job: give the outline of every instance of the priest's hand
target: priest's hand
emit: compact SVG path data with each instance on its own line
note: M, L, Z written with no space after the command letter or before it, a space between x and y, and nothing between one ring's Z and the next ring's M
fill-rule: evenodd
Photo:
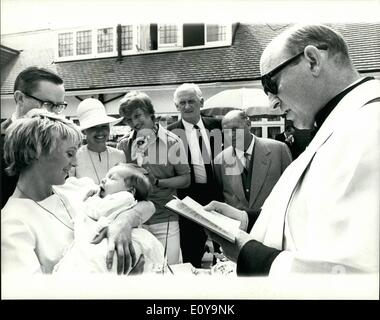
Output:
M252 237L244 231L240 230L237 231L235 242L231 242L227 240L208 230L205 230L207 235L214 241L218 243L222 248L224 255L230 260L234 262L237 262L239 255L240 251L246 243L250 240L252 240Z
M247 230L248 222L248 217L247 212L235 208L225 203L220 202L216 201L212 201L207 205L203 208L207 211L215 211L221 214L233 219L241 222L240 227L241 230L245 231Z

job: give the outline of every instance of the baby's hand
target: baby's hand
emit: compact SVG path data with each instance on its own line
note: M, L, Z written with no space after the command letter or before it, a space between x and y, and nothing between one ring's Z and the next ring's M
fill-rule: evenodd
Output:
M101 190L99 185L95 185L95 183L87 192L84 197L83 201L87 200L90 197L95 195L99 195L99 194Z

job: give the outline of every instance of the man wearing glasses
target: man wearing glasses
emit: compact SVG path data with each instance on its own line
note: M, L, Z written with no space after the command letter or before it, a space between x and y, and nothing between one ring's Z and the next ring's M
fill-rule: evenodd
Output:
M58 75L47 69L36 67L29 67L21 72L16 78L14 86L14 97L16 104L15 111L10 118L1 123L1 148L3 148L4 135L6 130L13 121L26 115L30 110L43 108L51 112L59 114L66 108L67 104L64 100L65 93L63 81ZM3 207L14 191L18 177L9 177L5 172L5 164L2 158L2 171L1 182L2 186L1 191L1 207Z
M362 77L354 67L348 53L348 47L341 35L324 25L312 25L289 29L273 40L263 52L260 63L263 86L273 108L280 108L298 129L316 126L317 132L307 148L285 171L262 207L261 214L249 233L240 231L233 245L212 233L212 238L221 244L224 252L230 259L237 262L237 274L242 275L275 275L293 273L379 273L379 223L380 163L379 143L380 133L380 82L372 77ZM214 201L206 207L242 221L242 229L246 230L251 214Z
M32 109L37 108L43 108L50 112L61 113L66 108L67 104L64 100L65 93L63 81L58 75L46 69L35 67L29 67L19 74L15 81L14 88L14 96L16 104L16 109L13 117L19 118L23 116Z

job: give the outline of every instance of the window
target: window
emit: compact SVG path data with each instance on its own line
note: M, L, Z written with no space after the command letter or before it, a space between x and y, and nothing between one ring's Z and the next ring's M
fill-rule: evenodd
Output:
M158 46L157 41L157 31L158 27L157 24L148 24L146 25L139 25L138 29L139 33L137 44L137 48L138 52L144 52L152 50L157 50Z
M251 134L252 132L255 136L259 137L262 137L262 128L260 127L251 127Z
M221 41L225 41L227 36L227 26L225 25L207 25L207 42Z
M59 34L58 39L58 56L61 57L72 56L74 51L73 50L73 33L71 32L67 32L69 33L63 33Z
M160 37L159 37L161 46L163 44L175 44L177 43L178 35L178 29L177 25L172 25L164 24L159 26L159 33Z
M97 52L99 53L112 52L113 50L113 28L106 28L102 29L98 29L97 38Z
M123 51L132 50L133 48L133 27L132 25L128 25L126 26L122 26L121 29L121 50Z
M178 47L180 42L180 26L173 24L148 24L144 25L139 25L137 33L138 35L136 46L138 52L144 52L161 49L162 48L169 48Z
M194 46L204 45L204 24L184 24L183 27L183 47L187 47Z
M281 127L279 126L275 126L277 127L268 127L268 137L274 139L277 134L281 133Z
M161 51L170 50L189 49L207 47L213 47L231 44L232 30L231 25L208 24L160 24L148 23L142 24L131 25L126 24L98 26L78 29L65 30L57 33L56 48L56 56L58 61L82 59L117 56L119 51L125 55L130 54L147 53L157 50Z
M183 47L197 46L209 44L226 42L229 38L231 34L231 28L228 28L227 25L211 24L203 25L205 24L183 24Z
M280 121L274 121L266 116L260 115L250 116L252 128L251 126L251 132L258 136L265 138L270 138L274 139L276 134L280 133L283 131L284 125L284 119L280 117Z
M85 31L78 31L76 34L76 54L79 55L91 54L92 52L92 35L91 30L87 30Z

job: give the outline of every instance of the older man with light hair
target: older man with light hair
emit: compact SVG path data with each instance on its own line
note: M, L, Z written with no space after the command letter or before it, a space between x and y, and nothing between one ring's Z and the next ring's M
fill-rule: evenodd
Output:
M174 95L174 102L178 111L181 113L181 120L169 125L168 129L179 136L182 140L187 152L191 173L191 185L187 188L178 190L178 196L181 198L189 196L203 205L208 203L213 200L221 200L222 196L221 191L218 187L215 180L213 165L213 159L221 150L222 143L221 124L221 120L210 117L205 117L201 116L200 110L203 106L204 101L201 90L198 85L191 83L184 83L175 90ZM204 231L200 226L185 218L180 217L181 248L184 262L190 262L196 267L201 267L202 258L204 254L207 237Z

